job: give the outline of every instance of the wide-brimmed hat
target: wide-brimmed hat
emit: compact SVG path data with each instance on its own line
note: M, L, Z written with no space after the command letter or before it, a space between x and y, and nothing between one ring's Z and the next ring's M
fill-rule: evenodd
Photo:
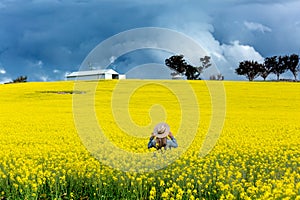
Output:
M170 131L170 128L168 124L164 123L160 123L156 125L153 132L156 137L159 138L163 138L167 137Z

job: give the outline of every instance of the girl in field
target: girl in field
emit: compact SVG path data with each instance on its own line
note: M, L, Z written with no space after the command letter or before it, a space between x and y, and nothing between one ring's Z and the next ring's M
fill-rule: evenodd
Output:
M155 126L154 130L151 135L150 140L148 144L148 149L153 148L157 148L155 149L159 150L163 148L166 150L166 149L177 148L178 146L177 142L175 138L171 132L170 133L170 128L168 124L166 123L160 123Z

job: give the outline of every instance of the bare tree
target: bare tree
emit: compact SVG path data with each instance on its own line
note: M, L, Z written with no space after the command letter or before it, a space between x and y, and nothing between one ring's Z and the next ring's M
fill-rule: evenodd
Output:
M203 58L200 58L200 63L202 64L198 67L197 68L197 69L200 75L201 74L202 74L204 70L211 66L212 65L210 59L212 58L208 56L204 56Z

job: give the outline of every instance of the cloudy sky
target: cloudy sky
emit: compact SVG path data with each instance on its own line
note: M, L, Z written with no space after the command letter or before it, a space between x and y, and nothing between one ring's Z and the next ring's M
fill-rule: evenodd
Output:
M221 73L228 79L242 79L233 72L240 61L251 59L261 61L266 57L276 55L284 55L293 53L300 54L300 15L299 10L300 0L164 0L154 0L150 1L134 0L32 0L25 1L16 0L0 0L0 83L6 82L22 75L27 75L29 81L48 81L63 80L66 73L77 71L88 54L100 43L111 36L130 29L145 27L161 27L178 31L194 39L212 58ZM156 52L148 49L136 51L117 57L110 58L113 66L125 73L134 78L143 78L156 68L137 73L136 66L150 67L149 63L157 63L157 71L162 70L165 74L170 72L163 69L164 59L172 54L164 52Z

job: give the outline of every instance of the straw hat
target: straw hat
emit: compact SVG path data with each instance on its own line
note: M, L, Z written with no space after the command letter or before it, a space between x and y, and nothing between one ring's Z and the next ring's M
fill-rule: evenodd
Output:
M156 137L159 138L163 138L167 137L170 131L170 128L168 124L164 123L160 123L156 125L153 132Z

